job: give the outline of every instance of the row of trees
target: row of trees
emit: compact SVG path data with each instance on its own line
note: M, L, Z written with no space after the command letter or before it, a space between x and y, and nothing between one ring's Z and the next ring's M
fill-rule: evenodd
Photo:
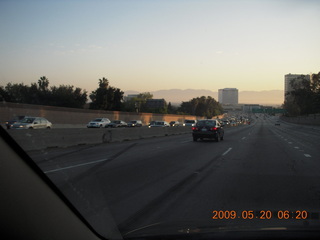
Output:
M90 93L89 97L91 101L89 105L91 109L95 109L116 111L139 112L148 112L168 114L180 114L195 115L210 118L214 116L219 115L223 112L221 105L213 98L211 96L194 98L188 102L184 102L178 107L164 101L163 105L158 108L148 108L147 101L154 98L151 93L147 92L142 93L133 98L124 101L124 92L117 88L110 86L107 78L101 78L98 83L98 88ZM80 88L69 85L49 86L49 80L44 75L35 83L33 83L29 86L22 83L18 84L9 83L5 86L0 86L0 101L20 103L33 104L78 108L83 108L87 102L88 98L88 93Z
M4 87L0 85L0 101L19 103L34 104L65 107L82 108L87 100L87 92L82 90L81 88L75 88L74 86L66 85L61 85L58 87L55 86L49 87L49 80L44 76L39 79L37 83L33 83L29 86L22 83L16 84L9 83Z
M0 86L0 101L19 103L53 106L77 108L83 108L87 102L88 98L87 91L71 85L49 86L49 80L44 75L35 83L33 83L29 86L22 83L16 84L9 83L5 86ZM92 101L90 104L90 108L94 109L115 110L121 110L124 91L123 93L119 88L110 87L107 78L99 79L99 86L96 90L91 92L89 96Z
M287 114L290 116L294 116L305 115L311 114L320 113L320 71L318 74L314 74L311 76L311 80L304 75L299 76L296 80L291 82L291 85L294 90L286 94L284 105L283 107L287 110Z

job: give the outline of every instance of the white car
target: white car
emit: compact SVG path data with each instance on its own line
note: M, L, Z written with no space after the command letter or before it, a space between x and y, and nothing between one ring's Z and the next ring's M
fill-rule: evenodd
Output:
M196 125L197 121L198 120L184 120L184 122L183 126L191 126L192 127Z
M19 122L13 124L11 128L14 129L31 129L48 128L52 128L52 123L47 120L47 119L40 117L27 117L25 118Z
M97 118L91 121L87 124L87 128L102 128L109 124L111 121L107 118Z
M168 122L164 121L155 121L154 123L149 125L149 128L154 127L169 127L170 126Z

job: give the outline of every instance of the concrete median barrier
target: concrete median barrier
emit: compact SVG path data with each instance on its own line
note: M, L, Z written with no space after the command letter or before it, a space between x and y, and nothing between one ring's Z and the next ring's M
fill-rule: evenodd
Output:
M140 128L122 128L114 129L106 128L98 129L76 128L43 129L32 130L30 129L19 130L13 129L7 130L10 134L24 150L29 151L36 150L40 150L48 148L68 147L80 145L85 145L107 143L126 141L148 138L191 133L191 127L177 127L155 128L142 127Z

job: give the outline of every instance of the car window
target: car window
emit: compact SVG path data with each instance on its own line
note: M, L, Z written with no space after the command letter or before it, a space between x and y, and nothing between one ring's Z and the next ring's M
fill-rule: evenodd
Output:
M199 126L215 126L216 125L216 121L198 121L196 125Z
M185 123L195 123L195 121L193 120L185 120Z
M23 123L31 123L36 119L34 118L26 118L21 121Z

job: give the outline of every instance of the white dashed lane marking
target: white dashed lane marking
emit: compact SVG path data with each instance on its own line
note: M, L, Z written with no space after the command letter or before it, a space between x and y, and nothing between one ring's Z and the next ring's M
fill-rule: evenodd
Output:
M292 142L287 138L283 137L284 136L279 135L279 137L286 141L286 142L291 145L294 143ZM304 152L304 150L303 149L299 149L301 148L297 146L291 146L294 148L300 151L300 152ZM305 157L309 158L313 157L309 154L304 154Z
M227 151L222 154L222 156L224 156L229 153L232 149L233 148L229 148Z
M59 171L69 169L78 167L87 165L92 164L93 164L97 163L102 162L110 159L102 159L94 161L81 164L74 165L66 167L55 169L43 172L46 173L50 173Z

